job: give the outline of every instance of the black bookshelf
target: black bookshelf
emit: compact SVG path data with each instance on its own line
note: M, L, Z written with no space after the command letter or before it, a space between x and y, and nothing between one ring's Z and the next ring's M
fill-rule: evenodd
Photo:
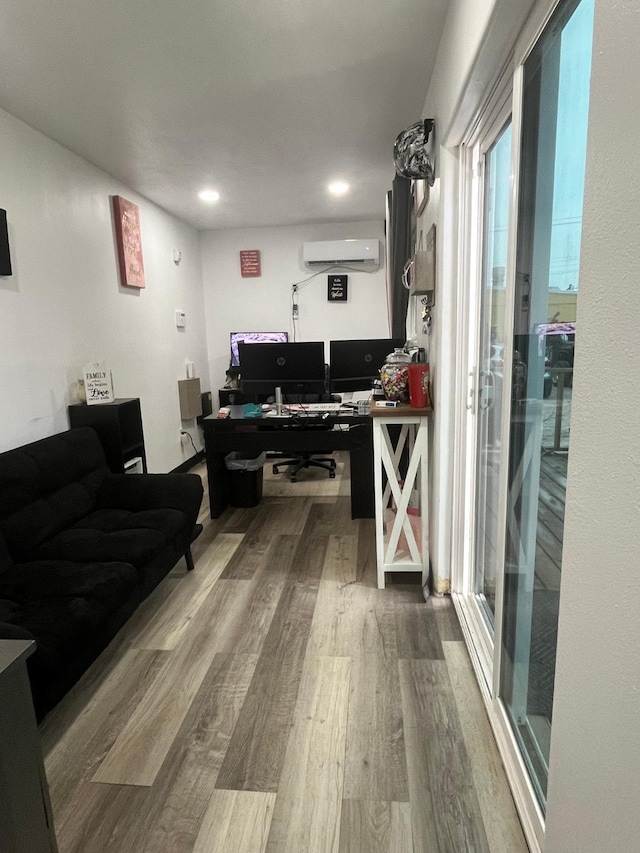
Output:
M108 466L113 473L124 473L126 463L137 456L141 458L144 473L147 468L140 403L139 398L121 398L109 403L103 403L91 405L83 404L73 404L68 407L70 428L88 426L93 427L97 433L102 444Z

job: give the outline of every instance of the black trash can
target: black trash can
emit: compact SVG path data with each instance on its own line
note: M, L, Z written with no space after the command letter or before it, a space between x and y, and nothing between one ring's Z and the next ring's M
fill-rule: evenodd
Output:
M239 451L235 451L225 456L225 465L230 475L230 505L237 507L254 507L261 501L263 486L263 467L266 460L266 453L261 453L253 456Z

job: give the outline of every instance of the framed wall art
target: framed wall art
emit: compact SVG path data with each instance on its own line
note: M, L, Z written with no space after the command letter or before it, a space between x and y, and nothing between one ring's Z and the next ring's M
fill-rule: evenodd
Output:
M348 298L348 275L328 275L328 302L346 302Z
M113 196L113 205L121 285L126 287L145 288L145 281L141 236L138 206L131 202L119 196Z

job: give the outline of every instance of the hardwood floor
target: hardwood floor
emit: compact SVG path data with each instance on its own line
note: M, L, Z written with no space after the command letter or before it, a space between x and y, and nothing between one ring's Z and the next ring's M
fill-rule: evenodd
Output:
M196 569L190 573L180 563L146 601L86 675L42 724L41 731L60 853L524 853L527 849L450 599L423 601L419 584L393 583L384 590L376 589L374 522L350 519L348 457L340 458L336 480L309 468L295 485L265 469L264 498L257 508L227 510L219 520L210 520L206 503L200 517L205 529L193 547Z

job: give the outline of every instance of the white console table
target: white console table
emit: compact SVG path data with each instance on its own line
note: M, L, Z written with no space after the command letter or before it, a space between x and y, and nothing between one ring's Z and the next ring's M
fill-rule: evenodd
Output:
M424 598L428 598L429 558L429 430L431 409L418 409L405 405L394 408L372 409L374 465L377 565L377 582L379 588L384 588L386 572L420 572ZM398 428L399 434L394 440L389 430L393 426Z

